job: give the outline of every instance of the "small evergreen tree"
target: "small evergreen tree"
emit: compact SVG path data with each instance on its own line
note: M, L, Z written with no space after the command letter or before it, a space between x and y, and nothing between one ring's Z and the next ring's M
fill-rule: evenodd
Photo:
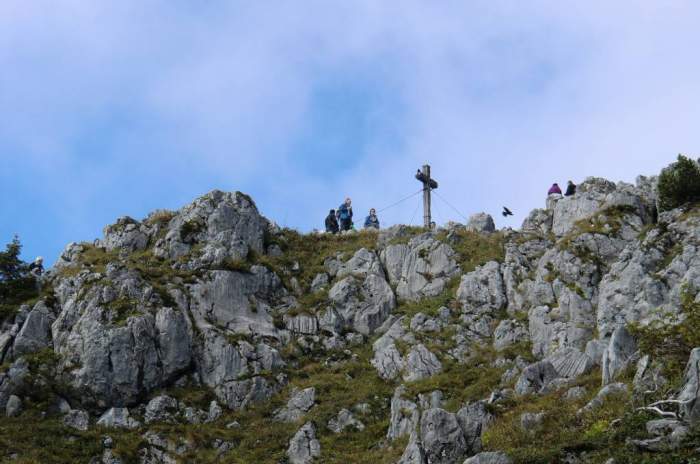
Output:
M700 167L696 161L679 154L677 161L662 170L659 176L658 184L659 204L660 211L667 211L689 203L700 201Z
M38 294L35 277L30 272L29 265L20 259L21 245L19 239L15 236L11 242L6 245L6 250L0 253L0 321L4 320L6 317L14 312L20 304L37 296Z

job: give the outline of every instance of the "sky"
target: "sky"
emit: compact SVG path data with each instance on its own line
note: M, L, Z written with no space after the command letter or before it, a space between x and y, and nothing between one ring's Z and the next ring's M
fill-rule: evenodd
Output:
M415 169L428 162L440 185L432 204L436 222L459 221L481 210L493 215L499 227L519 227L529 210L543 206L550 183L581 182L587 175L632 182L638 174L656 174L679 154L700 155L700 59L699 1L443 1L309 0L262 2L171 0L1 0L0 5L0 241L9 242L15 233L21 238L25 260L41 254L50 265L69 242L98 239L104 226L127 214L139 220L155 209L177 209L213 189L248 192L264 215L281 225L307 231L322 227L325 215L350 195L357 217L375 207L383 224L421 223L420 195L384 211L383 208L419 190ZM498 214L504 204L517 214L506 220Z

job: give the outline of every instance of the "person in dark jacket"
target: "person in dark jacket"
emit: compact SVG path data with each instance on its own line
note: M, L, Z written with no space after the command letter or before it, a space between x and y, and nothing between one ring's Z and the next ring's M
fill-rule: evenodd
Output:
M557 183L554 183L548 192L548 195L556 194L561 195L562 193L561 189L560 188Z
M342 231L346 231L351 229L353 225L352 216L353 218L353 213L350 198L346 198L345 202L339 206L336 212L336 216L339 222L341 232Z
M335 210L331 209L328 215L325 220L325 224L326 232L335 234L339 232L339 227L336 216Z
M364 228L367 229L371 228L376 229L380 229L380 223L378 218L376 214L376 209L372 208L369 213L369 214L366 218L364 225Z
M567 189L565 193L565 196L572 196L576 194L576 191L577 187L570 179L568 182Z

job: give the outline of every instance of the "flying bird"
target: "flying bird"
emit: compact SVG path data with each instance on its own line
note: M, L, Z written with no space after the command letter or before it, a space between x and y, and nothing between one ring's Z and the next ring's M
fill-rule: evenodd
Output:
M503 217L513 216L513 214L508 208L504 206L503 208L503 212L502 213Z

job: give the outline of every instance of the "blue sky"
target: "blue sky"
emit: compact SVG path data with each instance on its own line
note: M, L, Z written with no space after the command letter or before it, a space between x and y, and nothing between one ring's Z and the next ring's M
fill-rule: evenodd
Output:
M330 1L228 2L161 1L4 0L0 7L0 238L7 243L16 232L24 244L26 260L42 254L51 263L68 242L99 238L102 228L123 214L141 218L157 207L175 209L214 188L251 193L263 214L281 224L307 231L320 226L326 212L350 195L360 215L371 207L379 209L419 189L412 173L428 161L441 185L438 192L464 215L484 210L495 215L499 226L519 226L527 212L542 205L550 182L580 181L591 175L632 182L637 174L654 174L681 152L697 156L700 151L700 63L697 59L699 3L688 1L655 2L455 1ZM383 224L420 222L419 197L381 213ZM438 223L462 218L438 197L433 208ZM505 222L497 215L503 204L516 211L516 217Z

